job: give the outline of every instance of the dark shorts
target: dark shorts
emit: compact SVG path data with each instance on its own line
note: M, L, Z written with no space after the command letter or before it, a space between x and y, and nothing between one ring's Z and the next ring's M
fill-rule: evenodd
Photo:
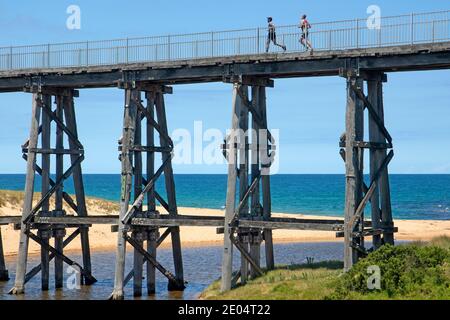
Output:
M269 32L268 35L268 39L271 41L276 42L276 33L274 32Z

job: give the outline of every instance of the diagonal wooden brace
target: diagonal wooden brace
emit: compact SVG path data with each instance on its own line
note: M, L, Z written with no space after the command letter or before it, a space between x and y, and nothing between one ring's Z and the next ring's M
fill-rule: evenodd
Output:
M40 264L38 265L37 265L27 273L25 279L25 283L29 282L31 279L41 271L42 265ZM65 247L80 234L80 229L78 228L68 237L64 240L63 244L63 248ZM49 257L49 261L50 261L55 258L56 255L53 253L51 253Z
M84 160L84 156L80 156L69 168L54 185L46 194L36 205L28 215L23 221L23 223L27 224L40 209L42 206L62 184L72 173L76 166L77 166Z
M363 212L367 204L371 198L375 190L378 183L378 181L381 176L381 174L385 169L394 156L394 153L392 149L387 156L385 158L374 176L374 179L372 180L367 192L356 210L354 215L350 221L349 220L349 224L354 230L356 222L360 219Z
M66 202L74 211L74 212L78 214L78 207L77 205L72 198L67 192L63 192L63 198ZM42 172L43 172L41 167L35 163L34 166L35 171L41 176L42 176ZM51 187L55 186L55 181L49 177L49 183ZM22 157L26 162L28 160L28 156L25 154L23 154Z
M173 143L172 139L168 135L164 133L162 129L159 125L154 119L153 117L143 105L141 101L138 99L134 99L135 102L139 111L140 112L145 115L148 120L149 120L151 124L158 132L168 143L171 148L173 148Z
M137 250L144 258L149 263L150 263L164 275L169 281L169 286L174 286L178 288L185 288L184 283L180 283L172 273L166 269L154 258L144 249L143 249L141 245L132 238L125 233L124 236L125 240Z
M76 266L80 271L80 272L88 282L92 284L93 283L97 282L97 281L90 273L85 271L82 267L82 266L77 263L66 256L51 246L42 241L42 239L35 235L31 232L27 231L27 236L36 242L42 247L52 253L56 256L60 258L66 263L71 266Z
M46 112L51 119L51 120L55 122L60 129L66 133L68 137L69 137L80 150L81 150L85 149L74 133L66 126L62 120L58 118L56 114L52 111L50 106L48 106L41 101L40 100L40 105L42 109Z
M230 236L230 238L232 242L240 252L245 259L246 259L259 275L263 275L263 271L253 259L243 246L241 244L237 238L231 233Z
M168 157L163 163L144 188L141 193L136 199L122 220L123 224L128 224L129 221L138 208L140 208L144 200L145 196L152 188L156 181L163 172L166 166L170 163L171 157Z
M386 139L391 145L392 143L392 138L388 131L384 125L383 122L374 108L368 99L364 94L362 90L355 85L353 84L351 87L358 97L358 98L362 100L364 104L367 108L374 121Z
M239 213L245 204L248 198L253 192L258 185L258 184L260 180L261 176L260 174L254 178L251 184L248 188L239 204L238 205L234 213L234 215L230 222L230 226L231 224L232 226L238 217Z
M243 95L241 90L238 90L239 97L240 97L247 108L248 108L255 120L258 124L260 128L264 128L267 130L267 135L268 141L272 142L274 140L270 132L267 128L266 129L264 124L265 124L261 116L258 111L256 111L252 103Z

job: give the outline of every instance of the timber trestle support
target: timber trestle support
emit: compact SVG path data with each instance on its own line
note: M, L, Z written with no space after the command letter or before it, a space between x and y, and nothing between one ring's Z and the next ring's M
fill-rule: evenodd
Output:
M275 154L275 142L267 127L266 96L266 87L273 87L273 81L269 79L246 77L240 77L228 78L224 81L233 83L232 127L224 145L224 154L228 161L228 176L225 219L222 269L221 290L226 291L234 287L239 279L242 284L246 282L249 277L254 277L262 274L260 258L262 241L265 248L266 266L269 270L274 268L274 261L272 235L272 229L239 227L239 221L244 220L252 220L267 221L271 218L270 167ZM241 256L241 266L239 271L233 275L233 247L237 248ZM240 199L237 204L235 198ZM235 189L238 181L238 190Z
M172 88L160 85L153 85L131 82L120 83L125 92L125 102L123 126L123 135L119 142L120 159L122 164L120 211L118 226L118 240L114 289L111 299L124 299L124 287L129 280L133 279L133 296L142 296L143 263L147 262L147 294L153 294L156 289L156 270L160 271L168 280L168 290L183 290L185 286L183 271L180 231L178 226L168 227L164 233L160 235L158 226L144 226L145 220L165 216L176 219L178 215L172 164L172 152L174 146L168 132L164 99L164 94L172 93ZM169 234L171 237L174 266L174 273L170 272L157 261L157 248ZM127 243L134 248L133 268L125 277L125 256ZM165 193L168 199L163 198L160 192L156 188L156 181L164 176ZM159 168L155 167L156 154L161 154L161 164ZM167 212L163 214L157 211L156 202ZM141 225L132 224L133 219L139 220ZM145 97L145 106L141 100L143 93ZM159 146L155 141L159 137Z
M156 292L156 275L158 271L168 280L168 290L184 290L185 284L180 234L180 226L216 227L224 236L222 267L221 290L226 291L275 267L272 229L313 230L332 231L344 239L344 266L347 271L362 257L384 244L394 244L394 234L397 230L393 223L390 194L388 166L393 158L393 142L384 122L383 83L388 80L383 72L361 72L350 63L341 72L347 83L347 98L345 131L340 140L340 154L346 164L345 220L304 219L272 217L270 179L271 170L277 150L275 138L268 128L266 97L266 88L274 86L274 81L266 77L225 75L222 81L232 84L233 92L231 129L224 142L222 151L228 162L228 173L225 217L209 216L178 215L172 159L174 144L168 132L164 95L172 93L172 88L159 83L136 81L135 73L125 73L118 83L125 96L122 136L119 140L121 171L120 213L114 216L88 216L85 197L81 164L84 159L84 148L78 138L74 101L78 94L78 90L35 85L25 88L33 97L30 137L22 147L23 157L27 162L24 204L20 223L11 217L10 221L20 225L20 239L15 284L11 291L12 295L24 293L26 283L40 272L42 290L49 290L50 261L55 260L55 288L63 287L63 263L68 264L79 272L81 284L91 285L96 281L91 272L88 231L91 224L111 224L118 233L114 285L110 299L117 300L125 298L125 285L133 281L133 296L141 296L145 287L148 295ZM173 258L173 271L158 261L157 249L170 235ZM40 245L41 263L26 273L29 239ZM64 253L64 248L79 236L81 240L83 263L76 263ZM0 282L9 279L4 259L0 232ZM369 149L370 171L370 184L364 182L364 151ZM75 199L64 191L64 183L69 178L74 179ZM126 271L126 255L127 245L133 250L132 267ZM240 268L233 273L233 249L240 253ZM35 194L35 174L41 176L41 193ZM0 217L0 224L10 223L7 217ZM260 262L263 244L265 263ZM365 241L367 237L372 237L372 247ZM366 113L368 128L364 130ZM365 217L370 209L370 220Z
M84 148L78 138L74 101L74 97L78 97L78 91L64 88L32 87L24 89L32 94L32 119L29 139L22 146L23 157L27 162L27 167L24 202L20 227L20 238L15 283L10 293L15 294L24 293L26 283L40 272L41 276L41 286L43 290L49 290L49 262L54 259L55 269L55 288L63 288L63 262L77 269L80 275L80 284L90 285L97 281L91 274L91 260L89 248L88 225L77 226L73 232L67 237L67 227L64 223L58 224L46 224L45 219L54 217L65 218L69 210L79 217L87 217L85 197L81 164L84 159ZM82 266L64 254L64 247L79 235L81 239L82 255ZM26 273L29 242L30 238L40 246L41 252L41 263ZM75 200L64 190L64 184L70 176L73 180L75 191ZM36 173L41 176L41 193L34 194ZM51 176L51 159L54 155L54 180ZM64 169L65 157L69 157L70 166ZM55 138L55 147L51 146L52 134ZM35 223L35 219L43 219L42 223ZM49 244L52 238L55 245Z
M386 75L380 72L362 73L354 69L344 71L342 75L347 79L347 86L346 131L341 137L340 144L340 153L345 162L346 172L346 187L344 237L344 270L349 270L353 264L373 250L377 249L384 244L394 244L394 234L397 230L393 223L390 194L388 166L394 156L392 138L385 126L384 119L383 92L383 83L387 81ZM364 181L364 152L367 148L369 152L370 172L370 183L368 186ZM370 202L370 210L371 226L367 228L364 222L366 208ZM368 139L364 138L364 122L365 113L367 113L368 121ZM364 239L368 236L372 236L372 247L368 249Z
M0 281L7 281L11 278L9 278L9 273L6 266L3 248L2 236L1 227L1 223L0 226Z

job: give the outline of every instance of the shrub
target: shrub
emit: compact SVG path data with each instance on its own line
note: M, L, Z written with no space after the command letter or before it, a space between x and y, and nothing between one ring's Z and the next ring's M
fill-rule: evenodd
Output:
M335 293L330 297L337 299L351 298L357 294L373 294L384 295L390 298L403 298L410 297L435 298L450 297L450 280L448 273L450 258L449 250L434 246L423 246L415 245L405 245L395 246L387 245L372 253L354 265L352 269L337 280ZM368 288L367 281L371 274L367 272L369 266L379 266L381 273L381 289L375 291Z

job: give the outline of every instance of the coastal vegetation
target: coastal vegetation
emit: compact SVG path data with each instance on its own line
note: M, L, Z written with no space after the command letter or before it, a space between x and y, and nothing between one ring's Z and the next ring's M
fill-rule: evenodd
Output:
M0 190L0 209L6 212L8 208L15 209L21 209L23 202L24 196L24 192L22 191ZM119 203L92 197L86 197L86 204L88 208L95 212L106 214L117 214L119 210ZM74 214L73 210L64 202L64 209L70 214ZM40 198L40 193L36 192L34 195L34 202L37 202ZM52 197L49 201L52 202ZM71 197L74 198L74 196Z
M386 245L361 260L347 273L342 272L342 262L333 261L313 263L310 258L307 264L292 266L281 266L228 292L220 293L220 281L215 282L201 294L200 299L233 299L238 300L251 299L328 300L346 300L423 299L450 299L450 238L442 236L429 242L416 242L395 246ZM380 271L380 289L369 289L367 283L372 273L367 271L370 266L377 266Z

